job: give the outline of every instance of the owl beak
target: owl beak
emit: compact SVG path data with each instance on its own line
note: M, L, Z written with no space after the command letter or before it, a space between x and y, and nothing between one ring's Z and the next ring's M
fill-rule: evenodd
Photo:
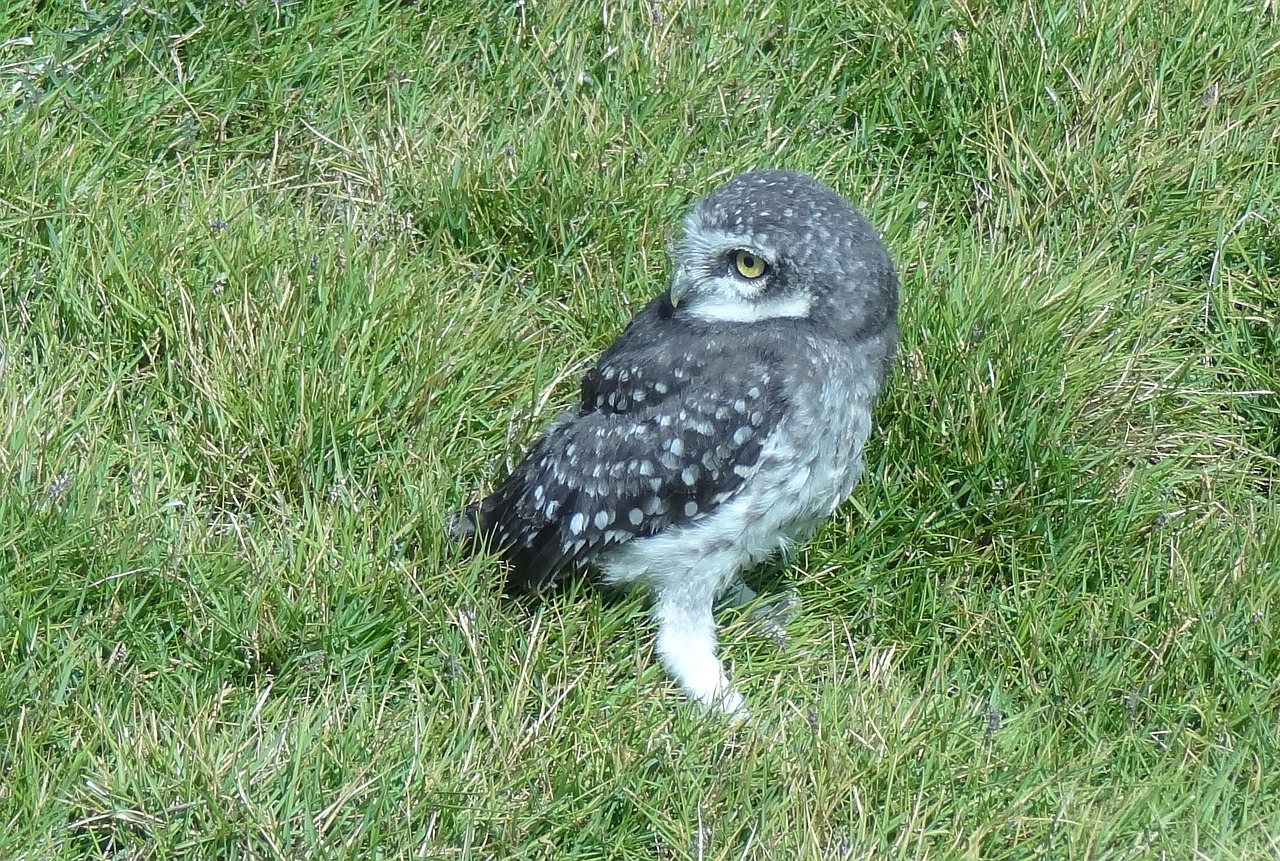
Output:
M669 290L669 295L672 306L678 308L681 302L685 299L689 292L692 285L692 280L689 276L688 271L682 268L675 272Z

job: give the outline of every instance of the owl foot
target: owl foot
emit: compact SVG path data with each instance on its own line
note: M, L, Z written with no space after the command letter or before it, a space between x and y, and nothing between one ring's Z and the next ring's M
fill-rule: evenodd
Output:
M737 578L722 595L719 602L720 606L735 608L750 608L747 613L747 619L765 636L771 640L780 648L786 647L786 637L785 626L801 607L801 601L795 590L789 590L780 595L763 600L757 600L759 595L742 580Z
M783 594L757 602L748 612L747 617L752 624L756 625L761 633L781 648L785 648L787 644L786 625L799 611L802 603L798 594L793 590L789 590Z

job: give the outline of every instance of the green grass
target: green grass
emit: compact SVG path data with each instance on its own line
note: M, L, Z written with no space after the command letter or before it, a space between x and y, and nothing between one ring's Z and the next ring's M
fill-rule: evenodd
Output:
M0 22L0 858L131 858L1275 858L1280 852L1280 24L1275 3L912 4L682 5L257 2L81 6L18 0ZM805 601L782 651L727 616L723 650L756 718L737 730L693 712L654 663L643 599L574 586L532 605L500 599L492 560L464 558L442 535L445 513L487 489L573 391L575 375L667 277L666 242L689 202L742 168L776 165L812 172L853 199L883 232L903 276L902 357L881 405L865 483L783 573Z

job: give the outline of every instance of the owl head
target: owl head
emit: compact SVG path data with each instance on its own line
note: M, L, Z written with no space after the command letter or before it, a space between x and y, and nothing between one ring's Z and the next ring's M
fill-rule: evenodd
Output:
M840 335L854 336L882 328L896 317L897 282L889 256L871 224L842 198L809 176L787 171L748 172L729 181L693 207L685 219L669 293L675 311L711 322L750 323L800 317L832 326Z

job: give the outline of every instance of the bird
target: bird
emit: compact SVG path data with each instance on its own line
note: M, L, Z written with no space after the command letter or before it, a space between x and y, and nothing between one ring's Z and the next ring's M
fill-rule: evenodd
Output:
M872 429L872 409L890 373L898 343L899 278L889 252L875 228L848 201L811 176L786 170L755 170L737 175L692 205L684 219L667 288L642 307L581 379L579 405L555 418L496 489L452 518L451 532L481 540L505 563L507 592L538 593L572 570L590 570L607 586L647 588L656 625L655 650L662 666L689 698L736 721L748 716L746 701L728 677L718 653L714 608L720 603L743 604L756 599L742 572L801 543L851 495L863 472L864 449Z

